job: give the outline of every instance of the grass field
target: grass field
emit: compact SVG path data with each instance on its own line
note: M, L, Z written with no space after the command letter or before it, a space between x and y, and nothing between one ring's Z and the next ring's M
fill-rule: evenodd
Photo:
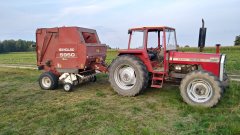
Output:
M219 104L214 108L209 109L193 107L189 106L182 101L179 91L178 86L166 85L161 89L147 88L144 93L136 97L122 97L116 94L110 86L107 80L107 75L103 74L98 74L98 81L95 83L85 83L75 88L73 92L69 93L63 92L61 85L57 90L49 91L41 90L38 85L37 80L41 72L36 70L5 68L0 68L0 134L55 134L142 134L146 135L151 134L215 134L217 135L240 134L240 84L236 82L231 82L230 88L227 90ZM35 53L27 52L29 53L18 53L0 54L0 64L35 64ZM240 73L240 64L238 58L240 57L239 50L230 49L232 50L223 50L228 56L227 70L231 73ZM108 52L107 64L115 57L117 52ZM182 51L194 51L196 50L185 49ZM212 53L215 50L205 50Z

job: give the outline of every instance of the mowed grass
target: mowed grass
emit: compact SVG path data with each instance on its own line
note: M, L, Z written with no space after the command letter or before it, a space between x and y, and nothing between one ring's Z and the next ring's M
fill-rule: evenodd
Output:
M0 134L53 134L147 134L200 134L240 134L240 84L236 82L231 82L230 88L225 92L219 104L213 108L202 108L192 107L184 103L181 98L178 85L165 84L163 89L147 88L142 95L134 97L123 97L116 94L110 86L108 82L108 78L106 74L101 74L97 75L98 81L94 83L85 83L79 86L75 87L73 92L67 93L63 91L61 86L56 90L48 91L40 89L37 81L41 72L34 70L7 68L0 68ZM107 64L116 56L116 52L108 52ZM228 66L235 63L230 60L239 55L231 53L236 56L228 57ZM239 69L232 65L231 73L235 71L239 72ZM2 54L0 54L1 59Z
M14 64L29 65L36 65L36 53L34 52L12 52L10 53L6 53L0 54L0 64Z

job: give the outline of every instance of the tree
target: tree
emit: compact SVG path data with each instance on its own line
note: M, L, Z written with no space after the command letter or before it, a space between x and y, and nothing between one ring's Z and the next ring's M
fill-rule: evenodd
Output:
M240 35L238 36L236 36L234 43L235 46L240 46Z
M0 42L0 53L4 52L3 47L3 45L1 41Z
M107 49L112 49L109 45L105 45L107 46Z
M32 41L27 41L19 39L20 40L8 40L0 41L0 53L9 52L18 52L23 51L21 52L28 51L33 51L34 49L31 45L36 43Z
M191 47L189 45L185 45L186 48Z

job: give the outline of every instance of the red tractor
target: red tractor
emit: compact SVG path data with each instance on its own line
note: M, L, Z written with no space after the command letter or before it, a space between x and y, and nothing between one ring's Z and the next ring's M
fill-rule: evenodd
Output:
M177 51L177 45L175 29L173 28L162 26L157 27L142 27L129 29L129 40L128 49L119 51L118 57L112 61L111 65L107 67L104 62L106 57L106 45L102 44L99 39L95 30L77 27L71 27L49 28L38 29L36 33L36 41L37 63L40 70L46 70L39 78L39 83L42 89L55 89L60 81L63 85L65 91L71 91L73 86L85 81L96 81L96 77L95 74L99 72L109 72L109 81L114 90L119 94L125 96L135 96L145 89L148 86L160 89L165 81L181 81L180 87L181 95L184 101L189 104L207 107L211 107L217 104L220 99L224 89L228 81L227 75L225 72L225 65L226 55L218 53L214 54L201 53L181 52Z
M225 65L226 55L218 53L214 54L204 53L180 52L177 49L177 43L175 29L170 27L161 26L159 27L142 27L129 29L130 38L129 38L128 49L119 51L119 55L111 64L109 70L109 81L114 90L121 95L126 96L134 96L138 94L150 84L150 87L159 88L163 86L164 81L181 80L180 89L181 96L185 102L191 105L195 105L209 107L216 105L220 99L224 88L227 84L228 80L227 75L225 72Z

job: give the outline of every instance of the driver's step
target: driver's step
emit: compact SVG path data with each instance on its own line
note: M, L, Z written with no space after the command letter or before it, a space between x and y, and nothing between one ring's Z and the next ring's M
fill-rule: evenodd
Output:
M153 72L152 82L151 87L158 88L162 88L163 83L164 79L164 72Z
M162 85L151 85L152 88L162 88Z
M160 88L162 88L163 83L163 79L159 79L155 80L152 80L152 84L151 87Z
M154 80L163 80L163 78L155 77L151 78Z

